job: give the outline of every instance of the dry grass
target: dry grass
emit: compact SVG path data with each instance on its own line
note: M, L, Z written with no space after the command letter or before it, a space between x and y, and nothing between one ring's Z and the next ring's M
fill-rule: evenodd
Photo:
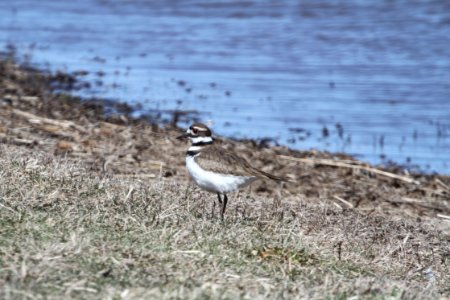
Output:
M342 299L354 296L373 299L433 299L450 296L450 237L432 226L413 219L401 219L375 213L369 214L352 209L340 209L331 202L317 201L300 195L285 198L253 196L248 191L233 196L224 222L211 216L212 195L202 192L183 181L162 178L158 179L126 178L109 174L100 175L86 167L86 163L70 161L60 156L10 145L0 145L0 299L82 298L87 299L109 298L116 299L156 298L160 299L257 298L279 298Z

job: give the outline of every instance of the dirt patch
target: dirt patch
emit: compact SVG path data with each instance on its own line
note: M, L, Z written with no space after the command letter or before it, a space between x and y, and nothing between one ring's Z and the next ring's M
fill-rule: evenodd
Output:
M0 142L41 150L85 163L91 171L116 174L126 177L154 178L169 177L176 181L188 181L184 165L184 155L187 145L175 139L181 130L170 125L163 127L153 124L150 118L135 119L130 117L130 108L126 105L100 100L84 100L60 91L76 87L76 78L66 74L46 74L33 69L20 67L11 61L3 60L0 64ZM281 199L294 196L313 201L330 202L341 209L356 209L368 214L375 213L387 214L396 216L429 217L439 220L439 226L448 227L450 212L450 177L441 175L408 174L398 167L380 170L343 154L333 154L316 151L295 151L285 147L274 147L252 140L237 141L219 139L225 148L238 151L255 166L272 173L290 178L293 182L280 185L271 182L259 181L252 184L252 192L258 195L270 195Z

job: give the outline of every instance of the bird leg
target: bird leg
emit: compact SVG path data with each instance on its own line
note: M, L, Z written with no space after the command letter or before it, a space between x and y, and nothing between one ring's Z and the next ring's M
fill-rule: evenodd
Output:
M217 202L213 201L212 211L211 213L211 217L213 218L215 214L215 209L216 203ZM217 193L218 199L220 204L222 204L222 200L220 196L220 193Z
M221 215L222 219L224 218L224 214L225 212L228 199L226 194L224 194L223 204L222 208L222 212Z
M222 204L222 200L220 196L220 193L217 193L218 199L220 204Z

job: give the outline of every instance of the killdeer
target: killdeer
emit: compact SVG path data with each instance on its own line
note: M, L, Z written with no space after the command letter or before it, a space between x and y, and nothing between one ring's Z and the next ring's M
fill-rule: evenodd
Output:
M191 140L191 144L186 153L186 166L189 173L196 184L201 188L207 191L217 194L219 203L222 205L221 216L223 220L228 200L227 193L231 192L248 185L258 179L268 179L276 181L288 181L282 178L252 167L246 160L240 157L235 153L226 150L221 147L214 145L214 141L211 130L205 125L201 123L193 123L184 134L178 137L178 139L188 138ZM223 202L221 197L223 194Z

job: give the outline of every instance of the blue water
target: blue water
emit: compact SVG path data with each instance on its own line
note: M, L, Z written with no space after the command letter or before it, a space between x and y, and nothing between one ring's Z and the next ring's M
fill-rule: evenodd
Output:
M201 120L212 120L215 133L237 137L269 137L297 149L320 149L335 152L346 152L373 163L386 163L387 159L412 167L417 165L424 171L450 174L450 1L358 1L258 1L216 0L156 1L48 1L15 0L0 2L0 49L13 45L22 59L40 67L71 72L79 70L90 71L83 79L92 83L92 88L78 92L85 97L98 96L140 105L140 112L184 110L197 111Z

